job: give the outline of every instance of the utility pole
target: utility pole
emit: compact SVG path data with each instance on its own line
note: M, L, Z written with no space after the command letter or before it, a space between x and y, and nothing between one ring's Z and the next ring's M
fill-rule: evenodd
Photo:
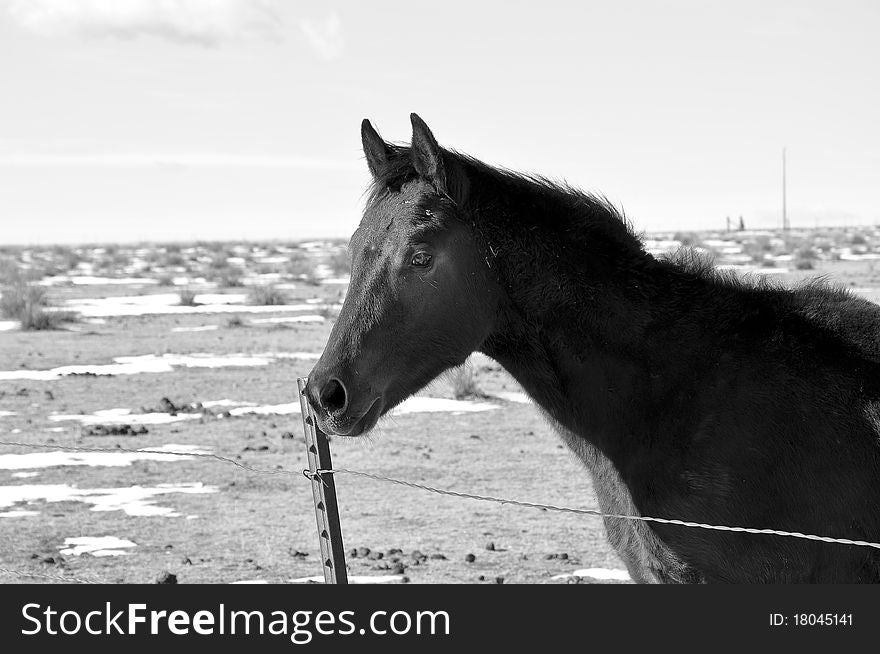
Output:
M782 227L785 232L789 229L787 214L786 180L786 148L783 146L782 155Z

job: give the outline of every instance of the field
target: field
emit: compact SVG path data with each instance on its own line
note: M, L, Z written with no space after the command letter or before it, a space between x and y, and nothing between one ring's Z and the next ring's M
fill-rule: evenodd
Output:
M46 449L0 446L0 581L19 581L14 573L36 575L28 581L89 580L107 582L149 582L174 575L179 582L288 582L320 575L311 488L300 472L306 463L295 380L307 374L322 349L346 289L346 254L338 242L242 245L215 243L146 246L7 248L0 250L1 307L9 314L0 318L0 440L45 445ZM623 582L629 579L606 543L600 519L443 496L353 476L337 477L343 533L352 575L378 582L532 583ZM441 488L533 502L590 508L596 505L587 475L506 374L486 357L472 357L473 388L466 389L459 372L439 380L384 421L368 439L332 441L334 465ZM645 245L656 254L688 244L710 253L718 266L772 275L784 285L822 274L877 302L880 297L880 234L870 227L852 229L650 235ZM217 454L264 471L260 474L210 458L127 452L140 449ZM27 329L28 314L50 315L39 329ZM34 300L25 309L12 307L17 294ZM105 453L75 452L72 447L110 449Z

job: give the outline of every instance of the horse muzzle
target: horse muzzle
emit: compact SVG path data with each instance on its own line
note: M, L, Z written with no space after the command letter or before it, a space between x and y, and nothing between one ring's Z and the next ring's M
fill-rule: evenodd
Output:
M370 431L376 424L381 415L384 404L381 396L375 397L367 401L354 397L345 383L337 377L332 377L322 383L310 377L306 390L306 396L315 414L319 428L326 434L349 437L357 437Z

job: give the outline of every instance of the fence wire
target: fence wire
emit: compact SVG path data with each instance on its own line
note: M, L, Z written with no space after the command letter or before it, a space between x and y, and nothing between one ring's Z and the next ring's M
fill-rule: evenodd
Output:
M264 469L251 466L231 458L212 453L202 452L177 452L145 448L136 450L119 447L109 448L104 448L51 444L38 444L14 441L0 441L0 445L16 446L31 449L54 450L62 450L75 452L96 453L117 453L150 454L185 457L189 457L213 459L225 463L233 465L253 473L271 475L294 475L298 473L282 469Z
M654 517L604 513L597 509L587 509L535 503L531 502L480 495L448 490L344 468L335 468L331 470L319 470L314 473L308 470L303 470L303 474L308 478L315 474L319 479L321 474L346 474L391 483L442 495L550 511L617 519L651 522L712 530L784 536L824 542L875 548L880 550L880 544L868 541L829 537L781 530L707 524L681 520Z
M413 482L345 468L336 468L312 472L308 470L294 471L282 468L269 469L252 466L226 456L202 452L178 452L150 449L128 449L120 447L106 448L40 444L17 441L0 441L0 445L39 450L59 450L89 453L111 453L154 454L187 458L199 458L210 459L235 466L251 473L263 475L303 476L310 479L314 476L321 480L321 475L344 474L420 490L440 495L548 511L613 519L641 521L720 531L788 537L837 544L880 549L880 543L773 529L709 524L682 520L655 517L604 513L600 509L580 508L538 503L438 488ZM18 577L44 578L59 581L81 583L101 583L79 578L18 571L0 567L0 573Z

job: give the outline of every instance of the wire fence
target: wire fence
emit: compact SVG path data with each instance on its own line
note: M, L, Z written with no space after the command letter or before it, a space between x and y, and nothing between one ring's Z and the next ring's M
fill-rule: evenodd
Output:
M52 445L15 441L0 440L0 445L36 450L61 450L70 452L103 453L154 454L187 458L203 458L235 466L250 473L262 475L302 476L308 479L315 477L322 481L322 475L348 475L406 487L439 495L539 510L614 519L650 522L719 531L788 537L835 544L880 549L880 543L869 541L834 537L775 529L724 525L716 525L669 518L605 513L598 509L570 507L476 494L462 491L438 488L432 486L361 471L344 468L325 469L314 472L307 470L272 469L255 467L226 456L205 452L178 452L154 449L130 449L119 447L107 448ZM34 573L23 570L16 570L0 567L0 573L16 577L44 578L49 580L82 583L101 583L96 581L75 577Z
M479 495L436 488L411 482L343 468L329 470L319 470L316 474L347 474L405 486L438 494L476 500L543 510L616 519L651 522L712 530L783 536L830 543L868 547L880 549L880 544L868 541L838 538L781 530L719 525L715 525L675 519L607 513L594 509L575 508ZM310 471L304 469L303 473L307 477L311 475Z

